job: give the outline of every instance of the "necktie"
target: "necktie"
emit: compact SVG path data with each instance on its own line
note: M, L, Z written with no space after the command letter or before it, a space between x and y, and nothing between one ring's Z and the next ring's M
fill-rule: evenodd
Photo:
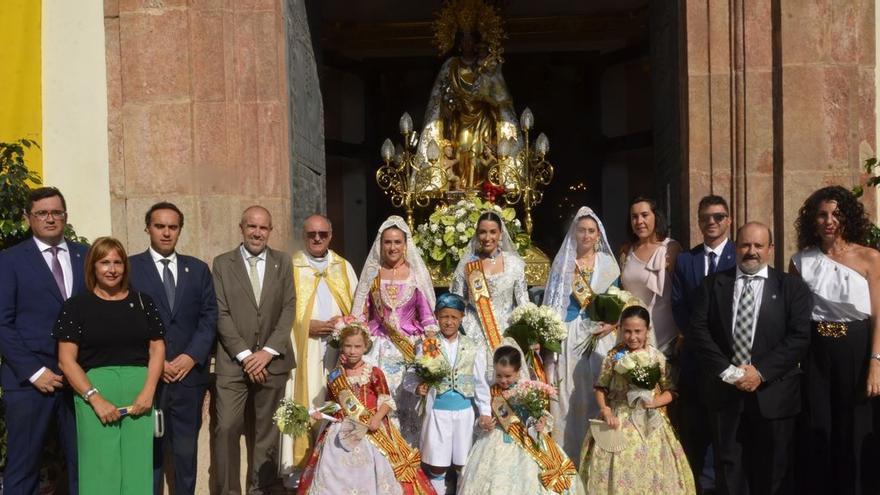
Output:
M249 275L250 281L255 298L258 305L260 302L261 290L261 286L257 269L257 263L259 260L259 256L249 256L247 261L249 265Z
M171 259L163 259L159 261L164 265L163 272L163 284L168 302L169 308L173 309L174 305L176 285L174 277L169 265L170 265Z
M737 366L750 363L751 346L751 337L754 319L755 302L753 284L754 277L745 277L743 289L738 302L735 323L733 343L733 364Z
M52 253L51 269L53 277L63 299L66 300L68 296L65 284L63 271L58 256L58 252L62 249L57 246L53 246L48 249Z
M717 256L715 252L711 251L708 254L709 260L708 269L708 273L709 275L714 274L717 268Z

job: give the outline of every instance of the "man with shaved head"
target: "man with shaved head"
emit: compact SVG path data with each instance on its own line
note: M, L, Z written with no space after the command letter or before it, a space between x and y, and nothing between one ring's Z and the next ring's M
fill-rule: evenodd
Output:
M279 452L279 434L272 418L284 393L288 375L295 365L294 351L290 341L290 330L295 316L295 295L290 257L267 246L273 225L271 215L263 206L251 206L243 212L239 226L244 240L238 247L214 258L213 274L218 306L215 403L217 420L213 426L212 493L240 494L240 438L244 432L250 449L246 492L250 494L266 494L277 481L277 460ZM246 418L249 428L245 434Z
M302 248L294 253L292 257L294 283L296 291L296 315L291 339L294 344L299 365L292 373L287 388L288 396L300 404L316 407L323 405L325 398L325 375L337 365L338 351L327 345L334 326L342 317L350 313L357 277L351 265L343 258L328 248L333 234L331 222L324 215L314 214L305 219L302 230ZM317 430L294 440L287 436L282 437L282 473L290 475L285 481L288 486L295 486L304 465L309 458Z
M799 277L778 271L768 266L773 250L773 234L767 226L750 221L738 229L736 240L737 267L708 275L698 292L685 338L690 340L701 365L701 396L706 404L716 464L716 488L719 494L794 493L792 466L795 421L801 410L801 371L799 363L806 353L810 337L811 292Z

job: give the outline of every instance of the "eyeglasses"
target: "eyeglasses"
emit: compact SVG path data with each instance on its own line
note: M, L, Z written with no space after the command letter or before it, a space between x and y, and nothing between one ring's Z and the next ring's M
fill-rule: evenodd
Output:
M328 231L310 231L305 233L308 238L313 240L319 238L322 240L326 239L330 237L330 232Z
M44 210L40 210L29 213L34 217L42 221L47 219L50 215L54 219L63 219L67 216L67 212L62 210L50 210L52 211Z
M720 223L724 220L730 216L726 213L712 213L708 214L703 214L699 215L699 221L702 223L709 223L710 219L716 223Z

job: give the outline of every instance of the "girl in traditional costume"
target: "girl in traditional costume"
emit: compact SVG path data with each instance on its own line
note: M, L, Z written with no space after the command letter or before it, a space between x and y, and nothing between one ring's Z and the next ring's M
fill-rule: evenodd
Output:
M492 352L499 346L510 315L515 307L529 301L525 279L525 263L519 255L500 217L494 211L486 211L479 217L475 234L454 273L450 291L463 297L469 303L463 321L463 327L466 335L487 351L487 360L491 358ZM491 370L487 370L487 380L492 380Z
M629 306L621 312L618 344L608 352L596 384L596 399L600 408L600 420L592 420L583 445L580 472L589 493L640 495L650 493L669 495L696 493L693 476L686 457L664 410L674 397L672 385L668 377L665 355L654 347L648 310L641 306Z
M425 333L436 334L438 327L432 311L435 299L432 281L405 221L400 216L390 216L380 227L361 274L354 298L352 314L361 315L376 343L366 357L367 361L379 367L385 376L398 408L390 416L409 443L415 447L418 443L421 419L416 411L419 398L402 386L407 363L415 357L415 346Z
M383 494L436 494L420 467L419 452L407 444L396 427L387 418L396 406L381 370L366 363L362 358L372 344L366 329L359 324L351 324L340 331L339 340L344 364L329 373L327 399L336 403L342 408L335 415L336 420L322 431L301 479L298 494L332 495L351 493L378 495ZM312 416L319 421L323 416L317 412Z
M561 344L562 349L553 365L548 367L551 383L558 383L558 400L551 402L550 410L555 420L553 435L572 460L579 460L581 447L586 431L587 419L596 417L598 410L593 385L600 372L603 359L616 342L613 325L590 320L591 305L596 295L604 293L617 284L620 273L617 262L610 247L604 227L598 216L589 207L582 207L578 211L552 264L543 303L556 310L568 328L568 336Z
M466 305L465 301L457 294L445 293L438 297L435 314L440 326L440 335L431 339L425 339L417 351L417 359L424 361L426 367L445 364L446 373L442 380L430 384L421 380L414 372L410 373L417 395L425 397L425 412L422 425L420 442L422 458L435 490L441 495L448 493L447 472L450 467L458 471L466 464L469 452L473 444L474 423L478 413L480 420L487 421L491 418L489 387L485 379L486 360L485 355L473 342L460 334L460 328Z
M529 380L522 353L515 343L506 341L493 354L494 382L491 388L491 400L492 418L480 418L480 426L484 433L476 441L462 473L458 495L480 494L585 494L584 488L574 465L548 433L552 425L552 418L545 413L536 418L524 408L508 401L505 392L514 388L518 382Z

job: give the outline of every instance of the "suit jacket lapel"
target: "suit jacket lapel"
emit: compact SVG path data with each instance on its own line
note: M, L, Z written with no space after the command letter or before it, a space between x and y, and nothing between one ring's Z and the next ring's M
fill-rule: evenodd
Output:
M85 257L78 245L69 242L68 244L70 251L71 268L73 274L72 295L77 294L81 288L84 288L84 267Z
M262 296L264 294L271 294L278 282L278 267L279 263L278 256L273 250L267 248L264 274L261 292L261 298L259 305L260 308L268 298Z
M175 315L180 306L182 297L190 278L189 269L189 263L178 254L177 257L177 275L174 304L170 314Z
M45 260L42 254L38 249L33 239L28 239L26 247L28 254L27 258L31 264L33 269L49 288L51 293L62 303L64 299L61 293L55 282L54 277Z
M141 269L146 274L145 287L141 288L154 294L161 294L162 296L158 297L157 303L167 310L167 314L171 313L167 299L165 296L164 286L149 250L147 250L140 256L133 258L133 263L141 263Z
M692 282L694 288L699 288L704 277L705 265L705 251L700 244L699 252L692 257Z
M735 267L736 264L735 259L735 253L733 240L729 239L728 240L722 252L721 259L718 260L717 271L726 270Z
M768 276L764 283L757 324L755 328L755 332L752 349L753 354L758 350L760 350L759 343L763 343L763 338L765 333L769 327L766 322L769 317L770 312L775 311L775 304L781 292L781 281L774 269L770 268L768 271Z
M729 349L732 348L733 338L732 339L733 325L732 321L733 315L733 311L732 304L734 292L735 276L731 276L725 272L717 276L716 281L716 301L718 305L721 322L722 330Z
M245 290L244 291L256 309L258 306L251 285L249 276L245 269L245 262L241 255L240 249L235 250L229 258L230 267L233 273L239 281L239 282Z

